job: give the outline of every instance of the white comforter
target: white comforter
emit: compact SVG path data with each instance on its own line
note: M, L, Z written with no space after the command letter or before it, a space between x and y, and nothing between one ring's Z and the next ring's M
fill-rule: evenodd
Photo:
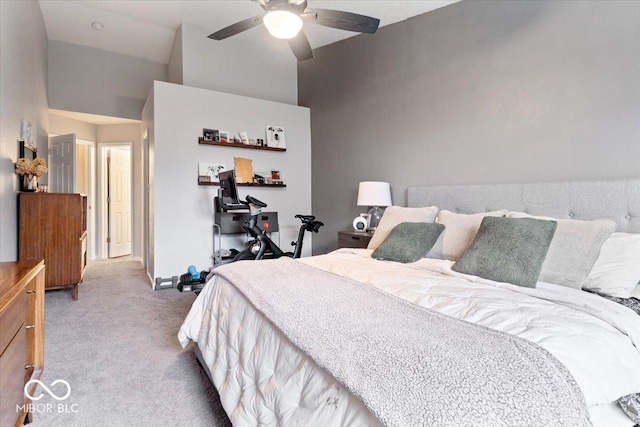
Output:
M537 343L555 355L570 370L583 392L588 406L594 408L614 401L623 395L640 392L640 317L628 308L586 292L543 283L533 289L493 282L453 272L449 261L425 259L409 265L372 260L368 250L343 249L326 255L302 259L306 264L369 284L415 304L461 319L513 334ZM360 401L351 395L307 356L295 347L257 311L246 300L233 286L221 279L214 277L216 285L208 284L194 304L180 331L179 338L184 347L192 340L198 343L221 397L222 403L235 425L372 425L376 422Z

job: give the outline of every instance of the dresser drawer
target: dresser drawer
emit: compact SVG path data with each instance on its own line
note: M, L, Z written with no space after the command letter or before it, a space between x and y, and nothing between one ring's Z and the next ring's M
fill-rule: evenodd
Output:
M372 233L352 232L338 232L338 248L359 248L366 249L372 236Z
M8 346L0 358L0 386L0 390L2 390L2 399L0 399L0 426L14 426L20 414L25 414L16 412L16 405L22 406L25 401L24 391L23 390L25 383L26 345L26 330L23 328L19 328L18 332Z
M2 354L9 343L13 338L18 330L25 323L25 315L27 308L28 297L25 291L19 293L7 307L0 314L0 325L3 325L0 329L0 354Z

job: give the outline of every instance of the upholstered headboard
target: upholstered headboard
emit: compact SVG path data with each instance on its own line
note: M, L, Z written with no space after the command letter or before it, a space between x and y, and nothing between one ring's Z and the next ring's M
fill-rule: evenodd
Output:
M475 213L503 209L524 212L534 215L544 215L559 218L569 218L586 220L606 218L616 221L618 232L640 233L640 179L628 180L560 182L544 183L435 186L429 187L412 187L408 189L408 207L418 207L435 205L442 209L463 213Z

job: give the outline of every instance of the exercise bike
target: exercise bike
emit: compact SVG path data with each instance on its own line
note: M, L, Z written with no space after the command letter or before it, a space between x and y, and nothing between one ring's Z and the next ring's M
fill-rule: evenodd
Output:
M293 252L285 252L278 247L267 235L267 230L258 227L258 217L267 204L251 196L246 196L246 200L240 200L240 203L248 208L250 212L250 220L242 228L254 239L248 243L247 248L240 252L233 258L232 262L243 260L250 260L273 259L283 257L300 258L303 245L304 236L307 231L317 233L324 224L315 220L315 216L311 215L295 215L302 223L299 230L298 236L296 241L290 244L295 247Z

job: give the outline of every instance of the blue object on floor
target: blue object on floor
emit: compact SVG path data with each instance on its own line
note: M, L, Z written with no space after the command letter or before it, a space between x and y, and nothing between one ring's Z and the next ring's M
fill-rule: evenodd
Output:
M200 279L200 272L198 272L195 266L191 265L188 268L188 273L192 275L191 276L193 280L197 280Z

